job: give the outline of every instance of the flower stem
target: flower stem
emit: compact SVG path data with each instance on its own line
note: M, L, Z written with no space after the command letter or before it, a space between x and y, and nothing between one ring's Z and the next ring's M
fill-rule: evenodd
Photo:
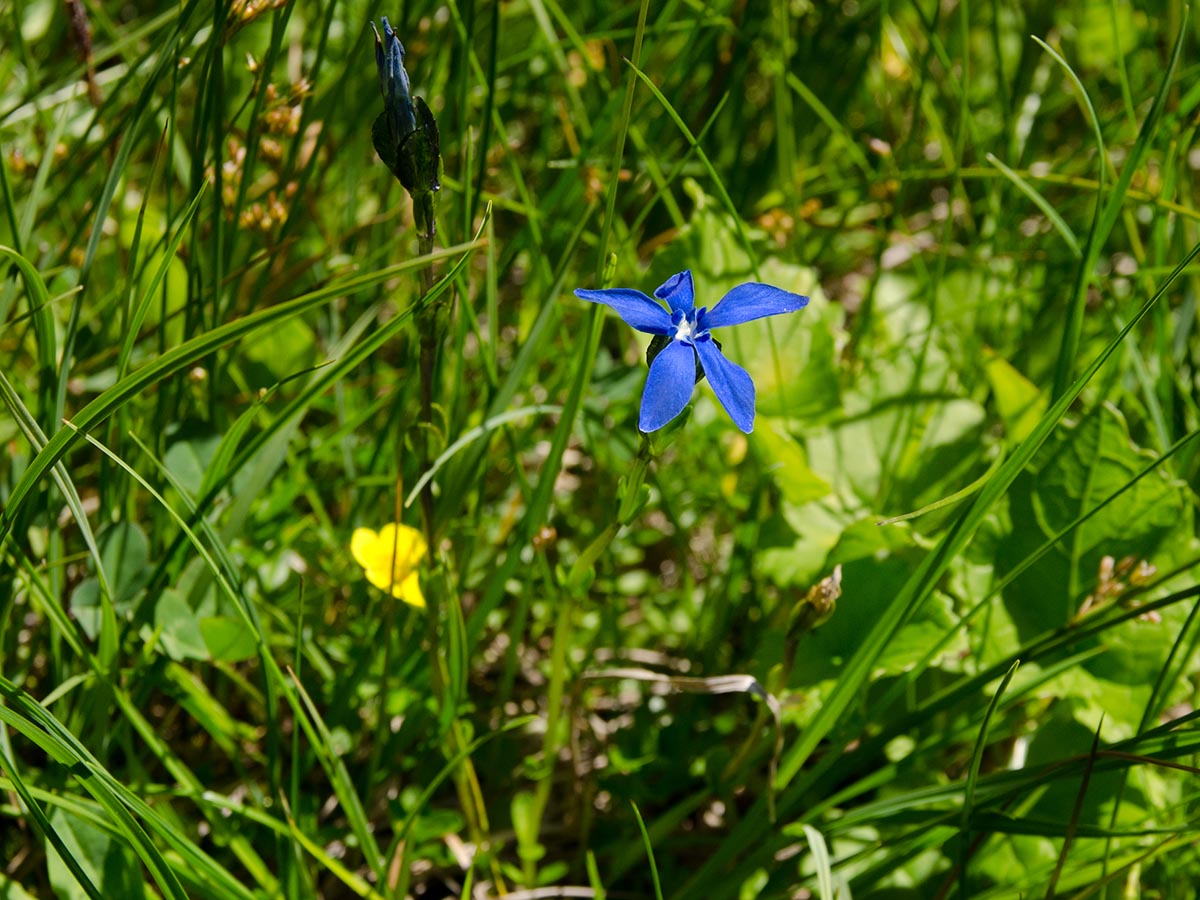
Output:
M432 264L419 269L420 289L417 319L419 339L420 415L416 443L419 471L427 471L430 460L430 439L433 432L433 401L437 362L442 340L445 317L442 300L430 309L425 306L425 300L433 286L434 276ZM425 484L420 495L423 526L432 562L431 590L427 590L426 635L432 686L440 704L456 702L448 690L449 674L441 648L440 629L450 588L445 569L438 554L431 480ZM481 848L490 844L490 826L479 780L471 759L466 757L452 777L473 841ZM443 751L452 759L468 745L469 741L456 715L443 742ZM418 231L418 254L427 257L433 253L433 231ZM402 502L402 468L397 469L397 522ZM492 875L497 884L502 884L502 875L493 859Z
M617 522L622 527L630 523L640 511L644 503L643 488L650 461L654 458L654 452L650 437L642 433L639 449L634 461L634 466L628 478L624 480L620 494Z
M622 482L617 516L586 547L572 566L564 584L560 584L548 562L542 558L543 573L550 593L559 595L559 609L554 629L547 700L546 723L542 754L544 768L535 792L534 820L540 829L553 784L554 764L563 745L562 724L567 710L563 701L568 672L568 650L570 646L574 614L577 602L583 599L591 580L592 569L619 533L642 510L643 486L654 452L649 437L643 434L631 473ZM524 874L527 886L536 884L536 859L526 859Z
M425 471L429 463L429 440L433 425L433 393L437 359L442 336L436 311L422 309L418 316L418 325L420 333L419 366L421 408L417 444L420 471ZM422 518L427 540L431 550L436 546L432 486L432 481L425 483L420 495ZM421 290L419 303L423 304L433 284L432 265L422 268L419 272ZM421 233L418 238L420 256L430 256L433 250L433 236Z
M551 658L551 674L547 697L547 714L543 748L543 772L535 793L535 812L534 821L538 823L539 832L554 780L554 764L562 744L560 737L561 723L564 711L562 700L566 683L567 653L570 642L575 597L571 591L560 593L558 614L555 626ZM536 885L536 858L526 857L524 864L525 885L530 886ZM553 576L549 571L549 565L545 564L549 581L553 582Z

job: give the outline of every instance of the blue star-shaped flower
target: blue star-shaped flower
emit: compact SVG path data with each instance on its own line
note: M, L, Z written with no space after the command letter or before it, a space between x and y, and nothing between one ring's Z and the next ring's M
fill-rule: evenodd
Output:
M768 316L797 311L807 305L810 298L761 283L748 282L731 289L713 309L696 308L692 274L687 270L671 277L654 292L655 297L667 303L670 311L640 291L629 289L575 290L577 298L610 306L629 325L639 331L668 338L669 342L653 359L643 395L638 426L643 433L657 431L677 416L689 402L697 377L697 360L720 402L740 430L751 433L755 414L755 387L747 371L724 357L709 329L735 325Z

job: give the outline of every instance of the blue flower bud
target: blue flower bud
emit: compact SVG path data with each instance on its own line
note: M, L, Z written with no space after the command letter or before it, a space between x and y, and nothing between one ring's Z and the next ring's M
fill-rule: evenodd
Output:
M375 51L381 93L384 101L384 111L374 121L372 129L373 142L379 156L411 195L414 207L414 219L419 231L431 240L435 231L434 210L434 196L440 189L440 139L436 121L422 97L412 97L409 78L403 64L405 50L386 17L382 17L383 37L372 23L376 41Z

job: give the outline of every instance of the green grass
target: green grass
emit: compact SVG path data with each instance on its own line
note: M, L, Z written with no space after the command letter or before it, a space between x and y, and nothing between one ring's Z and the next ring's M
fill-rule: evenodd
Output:
M1121 1L699 4L424 4L86 5L72 6L27 0L0 5L0 439L0 898L584 897L1191 898L1200 879L1197 821L1200 404L1197 20L1179 3L1132 8ZM717 335L758 386L756 431L743 437L701 383L688 415L644 442L636 430L646 344L611 314L571 297L574 287L653 287L690 267L703 305L750 279L813 296L807 309ZM385 14L404 41L412 84L437 116L444 169L433 252L418 244L409 197L374 153L370 126L382 108L369 23ZM421 529L432 549L420 573L424 610L371 587L349 551L351 532L396 520Z

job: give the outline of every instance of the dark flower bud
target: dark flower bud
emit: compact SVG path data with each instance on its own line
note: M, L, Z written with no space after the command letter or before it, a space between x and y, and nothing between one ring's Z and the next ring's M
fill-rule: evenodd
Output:
M414 218L419 231L431 240L435 232L434 196L440 189L440 140L436 120L422 97L412 97L409 78L403 64L405 50L386 17L382 17L383 37L372 23L376 41L376 59L384 110L373 123L372 132L374 146L379 156L410 194L413 200Z

